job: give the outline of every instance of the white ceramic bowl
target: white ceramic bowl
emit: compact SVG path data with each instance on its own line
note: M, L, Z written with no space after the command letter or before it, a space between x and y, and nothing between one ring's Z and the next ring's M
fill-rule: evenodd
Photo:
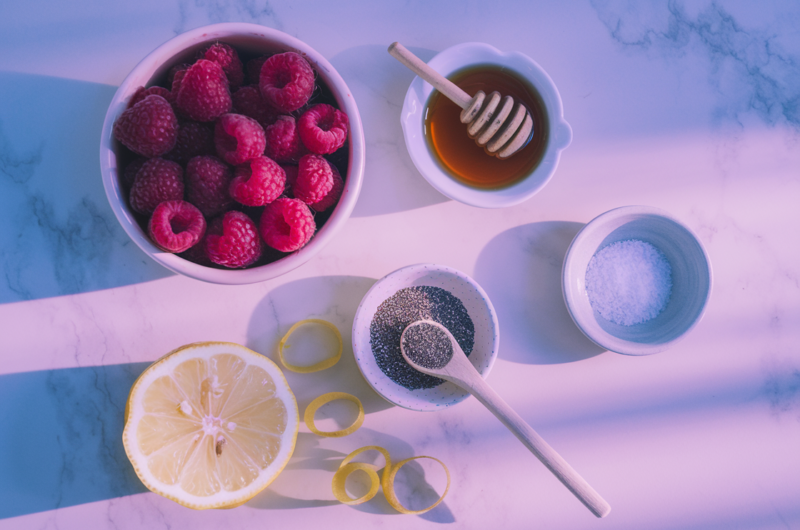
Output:
M401 122L408 151L417 169L432 186L447 197L469 205L487 208L497 208L511 206L527 200L544 187L554 174L562 152L572 141L572 130L564 119L562 102L556 86L546 72L530 58L519 52L502 52L491 46L481 43L463 43L444 50L435 56L428 65L446 77L455 72L471 65L491 64L509 68L538 91L544 104L548 122L549 133L542 159L525 178L510 186L499 189L480 189L461 183L444 170L428 146L425 135L426 106L434 88L419 77L415 78L407 91L401 114Z
M433 388L410 390L396 383L383 373L375 360L370 341L370 326L379 305L401 289L416 286L432 286L445 289L461 300L474 324L475 340L469 359L483 377L487 376L497 356L499 341L499 329L496 313L488 297L481 287L469 276L452 268L431 264L418 264L402 268L382 278L365 295L356 312L352 332L353 349L357 365L365 379L377 393L390 402L405 408L418 411L434 411L453 405L464 400L470 394L451 382L445 382Z
M704 313L711 293L712 271L708 256L701 242L687 226L663 210L645 206L628 206L615 209L600 215L589 223L576 235L567 252L562 273L562 286L566 305L574 321L586 336L601 347L621 354L642 355L656 353L667 349L680 339L699 322ZM643 323L625 326L608 321L592 308L586 289L585 278L588 265L595 253L612 243L632 239L644 241L659 249L669 261L672 272L672 290L666 306L658 316Z
M198 28L184 33L164 43L142 60L125 79L113 97L106 116L102 132L100 150L100 162L103 184L110 204L118 220L131 239L147 254L160 264L173 271L197 279L220 284L247 284L274 278L290 271L306 262L324 247L348 219L356 203L362 184L365 161L365 143L361 119L353 96L342 78L325 58L306 44L293 37L276 30L253 24L241 23L224 23ZM163 252L153 244L130 210L120 179L121 168L117 165L116 142L112 136L113 124L126 107L131 96L139 86L147 86L164 76L171 66L183 62L192 62L197 51L216 41L228 43L237 49L256 54L278 53L289 51L300 53L309 60L318 76L331 90L341 110L348 115L350 125L348 163L343 194L333 213L305 247L272 263L248 269L226 270L198 265L173 254Z

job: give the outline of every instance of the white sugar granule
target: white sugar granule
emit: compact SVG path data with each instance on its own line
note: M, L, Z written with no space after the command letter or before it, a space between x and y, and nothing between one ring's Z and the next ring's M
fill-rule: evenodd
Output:
M604 318L614 323L627 326L645 322L657 316L665 307L669 299L672 285L671 266L663 253L651 244L640 240L626 240L616 242L603 248L593 256L589 263L585 277L588 296L592 307Z

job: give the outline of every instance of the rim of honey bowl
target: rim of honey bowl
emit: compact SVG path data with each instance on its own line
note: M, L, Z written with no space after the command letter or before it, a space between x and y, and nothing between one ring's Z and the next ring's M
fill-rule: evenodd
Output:
M547 119L548 135L545 148L540 160L529 173L510 185L498 188L478 188L458 180L446 170L433 152L426 138L426 112L434 87L416 76L406 94L401 114L401 123L408 152L416 168L433 187L445 196L468 205L485 208L499 208L511 206L524 202L541 190L555 174L562 151L572 142L572 129L563 116L563 105L557 88L547 73L529 57L519 52L503 52L485 43L463 43L444 50L427 63L445 77L474 65L494 65L508 69L536 90L542 101Z

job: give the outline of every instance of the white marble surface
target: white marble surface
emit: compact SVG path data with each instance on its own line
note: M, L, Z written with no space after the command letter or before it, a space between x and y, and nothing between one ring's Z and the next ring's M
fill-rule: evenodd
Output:
M516 2L332 2L240 0L164 0L121 3L33 1L4 3L0 11L0 324L3 340L0 374L0 528L49 529L124 528L429 528L800 529L800 32L800 3L786 1ZM340 235L311 262L277 280L239 288L211 285L173 275L142 254L120 229L104 197L98 165L99 134L107 104L127 72L152 49L183 30L221 21L251 21L295 35L324 54L348 83L359 105L367 139L367 172L359 204ZM598 521L473 398L440 413L416 413L390 406L368 388L356 369L349 346L337 367L314 375L288 374L301 408L322 391L346 390L362 398L368 415L360 431L343 439L320 439L302 427L294 457L273 485L242 508L196 513L146 491L132 471L121 446L122 412L129 385L148 363L183 343L204 340L236 341L275 358L275 345L292 323L313 315L336 323L347 341L357 303L377 278L418 261L438 263L465 271L481 284L497 307L502 337L499 358L488 381L613 505L611 515ZM505 210L480 210L449 201L430 188L412 166L402 139L398 112L412 75L385 52L396 39L426 59L457 42L478 41L531 55L558 85L575 136L550 184L528 202ZM705 319L683 342L665 353L638 358L603 352L582 336L564 309L559 279L564 252L581 225L608 209L627 204L655 205L681 218L699 234L712 259L716 283ZM336 503L328 485L340 458L359 446L378 443L400 458L424 454L443 459L453 476L444 504L422 516L398 516L380 497L355 508ZM442 487L434 466L423 476L411 469L408 487Z

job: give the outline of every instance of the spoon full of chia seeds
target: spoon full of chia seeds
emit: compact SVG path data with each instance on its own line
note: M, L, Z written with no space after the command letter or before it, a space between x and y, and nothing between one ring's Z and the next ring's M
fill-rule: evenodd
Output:
M420 372L447 380L468 391L493 413L588 509L598 517L605 517L612 508L587 482L486 383L459 346L457 342L447 328L432 320L422 320L410 324L403 331L400 341L401 352L407 363Z

